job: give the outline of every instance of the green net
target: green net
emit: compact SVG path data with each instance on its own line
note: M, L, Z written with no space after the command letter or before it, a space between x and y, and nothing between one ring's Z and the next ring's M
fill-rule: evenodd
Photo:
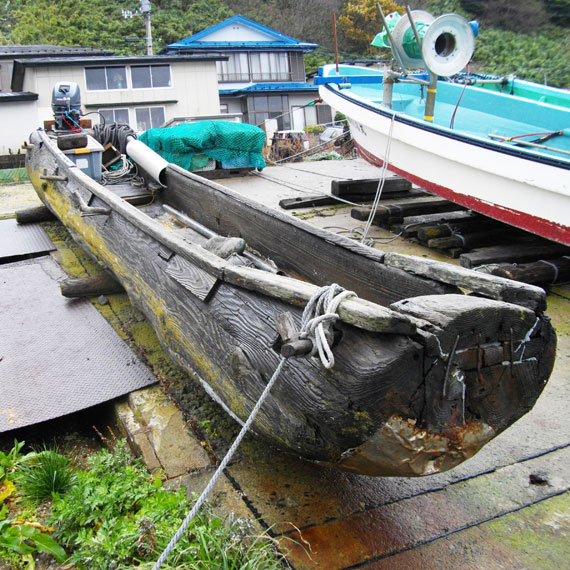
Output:
M249 167L263 169L266 165L261 154L265 141L265 132L257 126L247 124L223 121L201 121L194 123L185 123L169 128L150 129L141 134L139 139L165 159L187 170L195 170L205 167L209 159L219 162L222 168L242 168Z
M26 169L24 168L14 168L12 169L4 169L0 170L0 184L8 184L25 182L29 180Z

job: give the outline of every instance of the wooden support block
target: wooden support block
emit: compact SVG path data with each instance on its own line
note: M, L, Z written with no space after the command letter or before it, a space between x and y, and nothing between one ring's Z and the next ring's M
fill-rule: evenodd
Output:
M514 262L518 263L534 261L538 258L549 258L566 255L570 255L570 249L569 247L544 240L537 243L518 243L510 245L502 245L476 249L469 253L460 255L460 262L463 267L472 268L482 265L497 263Z
M484 232L467 233L465 234L459 233L447 237L435 238L428 240L427 245L431 248L439 249L460 248L466 250L470 250L474 248L486 245L495 244L513 233L510 229L505 227L501 229L484 231Z
M45 206L42 206L27 208L16 212L16 219L19 224L33 223L56 220L56 218L52 212Z
M404 218L410 216L432 213L448 212L460 210L465 210L462 206L446 200L415 200L407 202L401 202L390 204L383 204L379 205L374 217L373 223L378 225L387 223L391 220ZM358 208L351 211L351 216L357 219L366 219L369 217L365 213L366 208Z
M70 298L93 297L101 295L106 295L124 292L124 289L111 273L106 271L97 275L88 277L80 278L68 279L60 283L61 294L66 297Z
M515 264L495 267L491 268L491 274L505 278L511 279L528 283L551 284L570 280L570 258L556 258L558 259L542 260L526 264Z
M366 195L372 198L376 195L380 183L380 179L360 179L356 180L333 180L331 183L331 194L335 196L344 197L355 194ZM383 193L388 192L393 194L398 193L404 193L410 191L412 187L411 182L395 175L394 177L387 177L384 182Z
M504 227L501 223L493 219L484 217L477 214L469 213L469 215L463 219L446 219L434 224L427 224L424 227L418 228L417 236L419 240L426 242L431 239L433 239L451 236L455 232L466 233L483 231L489 229L494 229Z

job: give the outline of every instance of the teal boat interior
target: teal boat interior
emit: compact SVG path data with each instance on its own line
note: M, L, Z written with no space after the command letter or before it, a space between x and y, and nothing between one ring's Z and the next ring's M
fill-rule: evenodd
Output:
M433 123L424 120L426 86L414 82L398 81L393 86L392 108L396 115L426 126L488 142L494 145L515 147L523 154L545 157L570 166L570 108L545 103L533 98L504 94L498 91L443 81L438 81ZM372 103L376 110L383 100L383 72L366 68L340 66L337 74L334 64L323 69L323 74L316 83L323 84L331 82L339 84L341 95L351 98L361 104ZM391 112L384 107L384 112Z
M498 92L503 94L535 100L539 102L570 108L570 91L531 82L515 78L508 78L502 83L483 83L481 86L489 90Z

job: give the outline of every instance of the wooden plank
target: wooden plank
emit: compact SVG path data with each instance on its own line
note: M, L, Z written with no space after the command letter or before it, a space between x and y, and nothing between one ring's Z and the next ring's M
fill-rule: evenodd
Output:
M512 245L502 245L476 249L469 253L460 255L460 262L463 267L472 268L482 265L497 263L504 263L513 262L520 263L527 262L546 257L550 258L558 256L570 255L570 248L566 246L545 240L537 243L523 243L519 242Z
M520 283L494 276L469 270L438 261L395 253L386 253L385 258L385 263L390 266L397 267L401 269L458 286L488 297L495 299L518 304L540 311L546 309L546 295L543 289L530 285Z
M170 259L165 271L170 276L202 301L207 301L210 297L218 281L218 279L180 256L177 255Z
M14 154L4 155L0 156L0 169L4 169L21 168L25 167L25 153L19 153Z

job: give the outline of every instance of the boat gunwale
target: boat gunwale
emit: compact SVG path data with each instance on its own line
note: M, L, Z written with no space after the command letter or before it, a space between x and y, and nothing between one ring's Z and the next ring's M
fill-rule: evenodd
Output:
M63 161L67 173L79 185L110 206L112 210L149 236L187 261L226 283L260 293L296 306L305 305L320 287L315 284L284 275L275 275L253 267L237 266L196 244L177 236L174 232L165 230L162 224L112 192L80 170L50 139L44 131L40 130L43 146L58 161ZM346 323L368 331L389 334L415 334L417 325L406 316L387 307L361 297L345 298L338 307L339 318ZM185 169L171 165L185 175L189 173ZM205 179L195 177L200 183Z
M124 200L80 170L53 142L43 129L38 129L43 146L58 161L63 162L68 173L80 186L85 188L142 231L191 263L195 263L202 269L220 280L252 290L241 279L241 275L258 275L262 280L268 278L267 272L252 268L238 268L205 249L165 230L159 222ZM461 268L455 268L455 276L449 274L449 264L436 261L429 263L437 271L437 277L426 272L421 259L414 256L399 255L418 265L415 272L409 264L405 271L418 276L458 286L457 275L469 273L469 289L483 297L503 301L507 296L518 300L506 301L540 311L544 310L546 295L544 290L536 286ZM364 246L347 238L316 227L306 222L266 207L218 183L202 178L171 163L168 167L197 183L203 184L230 197L300 229L327 240L334 245L338 245L380 264L392 267L392 257L381 251ZM274 279L295 282L302 293L294 299L276 294L272 296L295 304L308 301L310 296L309 289L314 290L319 286L291 277L272 275ZM401 319L403 315L364 298L344 300L340 307L341 319L350 324L358 326L352 319L347 319L346 311L342 310L343 306L372 305Z
M465 135L442 126L425 123L400 111L388 110L366 102L359 96L354 97L345 94L339 89L333 89L334 83L325 83L319 87L325 88L333 94L364 109L380 115L386 118L427 132L462 143L522 159L534 163L538 163L570 171L570 159L566 160L546 156L535 151L503 145L499 142L488 141L476 135ZM564 107L552 106L558 109L565 109Z

